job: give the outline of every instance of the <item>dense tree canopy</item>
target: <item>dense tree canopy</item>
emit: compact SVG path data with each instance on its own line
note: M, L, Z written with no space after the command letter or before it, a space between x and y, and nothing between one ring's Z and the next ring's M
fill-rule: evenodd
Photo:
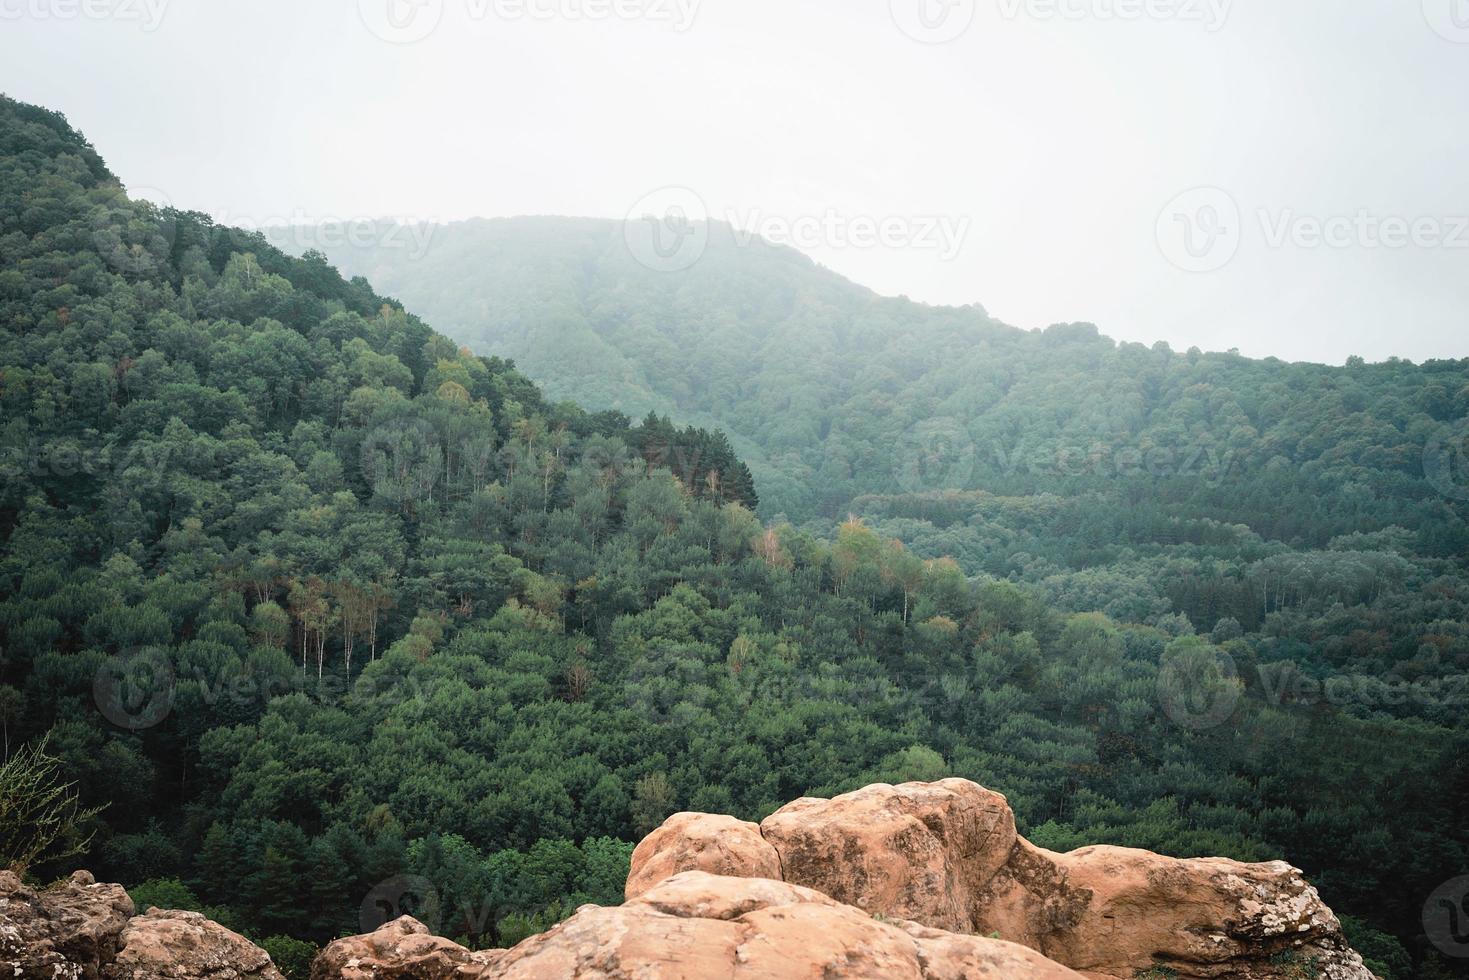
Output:
M511 355L554 395L574 395L581 404L641 414L651 409L728 431L762 487L762 514L801 523L818 516L841 520L860 495L982 490L1006 496L1103 491L1159 513L1241 522L1266 538L1314 548L1369 524L1408 527L1434 555L1469 551L1463 520L1469 481L1460 476L1458 500L1444 497L1424 467L1425 446L1469 415L1469 361L1351 363L1343 368L1113 342L1088 323L1022 331L993 320L981 307L943 308L876 296L787 249L713 225L707 249L690 269L672 273L643 268L624 245L621 223L567 218L473 220L415 230L416 248L387 229L326 238L298 228L284 239L323 240L330 259L392 291L462 343Z
M602 400L600 413L549 400L506 359L471 354L313 252L294 259L257 236L129 199L88 144L54 113L0 100L0 712L7 748L46 737L96 834L87 866L169 902L196 901L284 953L408 907L474 944L510 943L587 901L617 902L632 842L678 808L760 817L790 799L873 783L960 774L1007 793L1025 830L1046 847L1115 841L1182 855L1286 858L1302 866L1382 960L1423 953L1416 923L1424 896L1466 862L1467 739L1457 681L1469 665L1469 598L1455 501L1428 495L1403 462L1426 419L1446 418L1464 398L1442 371L1443 403L1426 409L1429 369L1373 368L1374 385L1400 407L1350 428L1355 447L1298 403L1287 379L1225 400L1203 378L1267 368L1115 348L1086 332L1034 337L983 325L991 341L1122 374L1135 369L1181 432L1220 432L1210 418L1301 412L1296 440L1277 449L1312 462L1254 473L1232 490L1159 480L931 488L899 468L891 484L772 466L853 430L865 400L876 446L896 410L917 421L980 406L999 382L955 366L954 405L903 401L904 358L874 358L863 394L835 373L828 389L793 375L778 402L746 408L790 429L768 439L760 491L707 411ZM705 302L725 352L800 372L803 351L775 352L748 327L794 297L762 294L736 279L737 314L696 288L682 300L651 288L639 330ZM1087 432L1061 377L1032 378L1015 363L1008 387L1053 386L1048 427ZM1014 408L984 422L1021 431L1044 424ZM732 378L708 377L687 386L729 400ZM760 522L755 509L808 516L807 526ZM533 251L493 274L526 274L544 258ZM1349 377L1336 375L1343 405L1365 413ZM840 427L812 408L852 398ZM815 494L803 513L792 500L798 482ZM847 518L827 505L864 495Z

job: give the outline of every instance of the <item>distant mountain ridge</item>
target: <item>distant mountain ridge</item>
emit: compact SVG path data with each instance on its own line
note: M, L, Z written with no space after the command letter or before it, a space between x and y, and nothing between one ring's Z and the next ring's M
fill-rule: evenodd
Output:
M321 245L331 261L418 308L442 329L476 349L502 351L555 396L638 415L650 409L725 430L756 476L767 517L841 519L861 497L965 491L1018 495L1117 490L1119 476L1175 483L1166 493L1217 520L1248 524L1267 537L1318 544L1359 528L1354 506L1339 497L1347 486L1365 486L1386 505L1385 521L1416 529L1441 521L1440 500L1424 472L1424 449L1448 426L1469 417L1469 360L1325 366L1114 342L1087 323L1027 331L1004 325L980 307L936 307L876 295L789 249L713 224L703 254L686 271L664 272L642 266L625 243L621 221L532 217L470 221L416 228L413 239L393 238L388 227L327 243L308 228L286 231L299 249ZM1283 466L1310 478L1294 509L1269 474ZM1194 479L1219 470L1219 480Z
M624 223L605 219L538 217L466 220L404 235L385 223L374 233L330 236L313 229L279 229L271 237L290 252L318 248L350 275L362 275L394 294L418 296L426 316L475 349L498 349L543 383L549 395L638 416L652 410L692 424L720 418L737 451L748 459L759 487L783 485L785 500L767 512L805 519L817 508L799 499L813 472L782 456L817 433L772 431L767 419L740 403L763 403L820 412L846 386L834 362L815 372L809 361L823 352L846 359L882 344L885 327L919 304L881 296L838 275L799 253L714 221L703 254L688 271L671 273L641 266L624 241ZM1012 332L978 308L930 308L953 319L946 327L973 342L995 331ZM813 308L831 311L815 339L791 321Z

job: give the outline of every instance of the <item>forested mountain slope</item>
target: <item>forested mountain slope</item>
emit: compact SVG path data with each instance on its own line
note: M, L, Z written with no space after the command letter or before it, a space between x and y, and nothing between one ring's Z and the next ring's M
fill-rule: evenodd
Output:
M422 302L462 340L515 352L554 388L637 411L652 407L728 429L755 471L764 514L786 516L821 537L850 513L920 558L952 557L964 571L1026 583L1054 608L1173 630L1239 635L1263 663L1297 665L1317 683L1333 676L1456 685L1469 667L1469 627L1463 618L1469 532L1469 361L1320 366L1113 343L1086 324L1026 332L995 322L979 309L935 308L877 296L786 250L713 226L704 254L685 272L658 271L638 263L617 222L526 217L413 229L413 236L359 228L334 240L360 244L331 250L343 263ZM1459 708L1429 696L1404 711L1445 719Z
M1007 793L1023 831L1046 847L1108 840L1183 856L1284 857L1306 870L1384 976L1405 977L1407 952L1425 958L1417 920L1425 897L1466 859L1469 743L1449 686L1466 667L1469 582L1443 545L1457 502L1414 492L1423 481L1354 449L1345 465L1403 477L1392 529L1347 519L1346 500L1374 501L1372 485L1322 498L1300 535L1370 530L1297 552L1231 524L1189 519L1175 533L1198 552L1171 577L1211 601L1267 602L1259 622L1168 612L1073 613L1093 599L1048 601L1044 576L968 577L955 561L926 560L855 519L821 533L760 525L747 475L719 434L551 403L504 359L471 355L359 279L345 280L318 254L292 259L259 237L129 199L93 149L55 113L1 100L0 133L0 709L6 752L42 739L99 814L87 867L180 905L190 896L256 938L280 933L317 943L353 931L409 877L433 889L444 932L479 945L510 942L590 900L617 901L632 841L678 808L760 817L787 800L889 781L959 774ZM922 523L940 530L947 506L976 507L1042 539L1113 548L1109 570L1149 559L1092 531L1081 495L934 500ZM1437 416L1418 401L1453 384L1407 379L1383 395L1414 426ZM1366 666L1362 697L1326 699L1291 681ZM943 314L996 341L1102 350L1094 337L1022 339L967 312ZM822 430L799 406L826 395L798 384L786 389L793 445ZM716 308L729 356L769 349L738 317ZM1208 563L1264 563L1227 592ZM652 333L671 285L641 299ZM1298 470L1278 480L1279 507L1296 506ZM891 523L922 496L872 504ZM727 289L751 305L780 302L750 284ZM1098 596L1124 597L1131 585L1094 582ZM1311 458L1339 452L1323 430ZM1079 590L1086 569L1057 563ZM900 369L874 362L874 376L901 379Z
M714 224L704 253L687 271L659 271L638 263L617 222L527 217L413 228L414 236L356 228L332 257L428 309L441 327L468 343L511 352L554 391L575 391L590 404L652 408L727 430L756 475L764 514L827 536L850 513L923 558L951 556L963 570L1029 583L1059 608L1159 626L1180 615L1202 632L1228 620L1276 657L1362 672L1463 672L1465 628L1441 602L1444 581L1463 581L1469 535L1469 360L1329 367L1115 343L1083 323L1026 332L997 323L978 308L936 308L877 296L786 250Z
M1004 326L978 307L944 308L877 296L799 255L714 223L702 257L684 272L643 267L626 246L620 222L539 217L471 221L392 232L294 230L283 238L322 243L331 260L391 291L462 342L510 355L554 394L638 415L650 409L724 427L751 461L769 516L843 518L856 497L959 489L1018 495L1126 485L1147 488L1147 507L1182 506L1202 517L1247 524L1264 537L1317 548L1372 521L1421 531L1438 553L1469 550L1462 499L1448 501L1424 475L1424 449L1447 425L1469 418L1469 360L1327 367L1114 342L1084 323L1027 332Z

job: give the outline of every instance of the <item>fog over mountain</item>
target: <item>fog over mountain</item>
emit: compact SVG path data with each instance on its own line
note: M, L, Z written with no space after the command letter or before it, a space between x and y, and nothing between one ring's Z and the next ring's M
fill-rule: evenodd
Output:
M660 188L684 188L708 215L789 240L821 263L883 294L952 305L976 303L1025 328L1083 320L1122 340L1330 362L1461 356L1469 296L1469 194L1462 162L1469 154L1469 32L1454 19L1456 0L1406 0L1334 10L1253 0L856 0L364 0L333 3L93 0L104 16L66 16L40 0L16 1L0 35L9 93L61 109L104 146L121 179L142 196L168 200L238 226L389 216L428 220L544 214L622 218ZM222 51L250 60L250 79L214 84ZM955 249L922 234L921 225L940 218L963 230ZM887 243L867 244L863 223L895 222Z

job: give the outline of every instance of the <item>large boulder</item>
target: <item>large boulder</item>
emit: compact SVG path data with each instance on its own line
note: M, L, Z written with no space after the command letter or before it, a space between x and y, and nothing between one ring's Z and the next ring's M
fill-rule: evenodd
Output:
M784 880L816 889L847 904L955 932L976 932L976 895L1005 864L1017 838L1014 815L1005 798L966 780L951 779L929 784L911 783L897 788L880 783L833 799L802 798L790 803L762 822L759 833L775 850Z
M464 978L489 976L488 969L503 954L499 951L472 952L449 940L431 935L426 926L409 916L403 916L387 923L372 933L340 939L330 944L312 963L311 980L460 980Z
M1343 938L1339 921L1297 869L1283 861L1248 864L1220 858L1180 860L1133 849L1095 845L1062 855L1050 855L1072 891L1091 895L1076 920L1045 935L1040 946L1051 957L1086 972L1104 976L1124 976L1149 959L1175 969L1180 978L1269 978L1311 976L1335 980L1368 980L1373 976Z
M1080 975L1045 959L1033 950L998 940L946 933L909 922L880 920L815 891L768 879L726 877L690 870L663 881L618 908L585 906L568 920L510 950L489 954L458 953L450 957L456 972L405 972L405 958L393 952L391 960L367 957L368 950L394 950L403 940L392 922L372 935L386 938L355 937L333 944L317 959L312 980L391 978L479 980L606 980L617 976L646 980L787 980L793 978L844 980L1081 980Z
M154 909L133 919L123 928L115 961L103 971L107 980L285 980L266 952L243 937L195 912Z
M96 883L89 873L80 870L66 880L41 891L26 887L14 873L0 871L0 976L55 978L59 980L97 980L115 955L119 936L134 911L133 903L121 885Z
M625 898L634 899L651 887L681 871L700 870L716 875L778 879L782 877L779 857L774 847L762 837L760 826L730 816L683 812L672 815L635 848L631 861L631 870L625 886Z
M120 884L98 884L89 873L80 870L64 881L39 891L25 886L14 873L0 871L0 976L57 980L283 980L267 954L249 941L194 912L154 910L134 919L134 904Z
M1151 970L1183 980L1282 980L1308 973L1325 980L1371 980L1372 976L1342 937L1339 922L1298 870L1282 862L1247 864L1219 858L1182 860L1126 848L1092 847L1061 855L1034 846L1016 833L1014 816L1004 797L964 779L947 779L936 783L878 784L831 799L802 798L782 808L759 824L759 836L776 850L778 877L871 913L909 920L952 933L999 936L1099 980L1126 980ZM740 822L715 823L682 813L638 846L628 893L647 895L656 874L701 868L709 862L711 827L740 842L717 850L720 874L771 877L768 858Z

